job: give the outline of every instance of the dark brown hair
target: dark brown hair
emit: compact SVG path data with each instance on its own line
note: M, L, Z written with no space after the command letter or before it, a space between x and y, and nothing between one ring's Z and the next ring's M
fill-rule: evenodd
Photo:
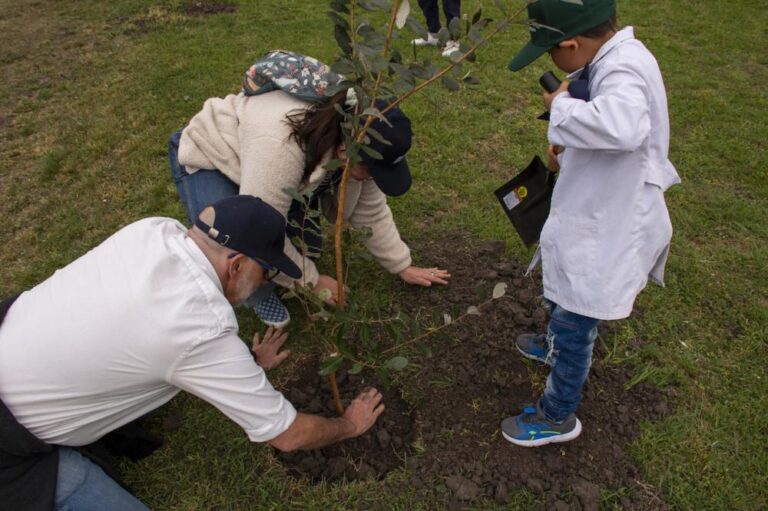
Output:
M617 19L616 18L616 13L614 12L606 21L580 34L582 36L588 38L595 39L599 39L603 37L609 33L618 31Z
M343 117L334 107L338 104L342 105L346 98L346 90L343 90L325 101L311 104L307 109L291 111L286 117L288 123L292 130L291 136L305 152L305 163L302 181L306 182L312 172L329 150L338 146L341 141L342 133L340 125Z

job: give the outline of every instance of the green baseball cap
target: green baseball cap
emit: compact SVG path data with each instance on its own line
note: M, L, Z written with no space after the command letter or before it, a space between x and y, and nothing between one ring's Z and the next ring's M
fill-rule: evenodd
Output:
M527 6L531 35L531 41L516 54L508 66L511 71L518 71L532 62L559 43L583 33L605 22L616 12L616 0L536 0Z

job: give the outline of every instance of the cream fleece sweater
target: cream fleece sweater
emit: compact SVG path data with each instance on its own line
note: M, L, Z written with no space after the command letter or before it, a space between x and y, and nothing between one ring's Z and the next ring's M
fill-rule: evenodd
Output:
M301 183L305 159L302 149L290 136L291 130L285 118L289 112L305 109L308 104L279 90L255 96L229 95L224 98L209 98L183 131L180 141L178 159L190 174L200 169L217 169L240 186L240 193L258 196L275 208L286 217L293 198L282 190L291 188L300 192L313 191L328 173L322 166L330 159L330 152L312 172L308 183ZM345 199L344 220L354 227L369 226L373 234L365 243L366 247L385 269L391 273L398 273L411 265L410 250L400 237L385 196L372 180L361 182L350 178ZM301 255L294 245L286 238L285 253L304 271L300 283L314 285L318 282L319 273L314 263ZM275 281L282 286L291 287L295 281L281 274ZM335 221L335 216L328 220Z

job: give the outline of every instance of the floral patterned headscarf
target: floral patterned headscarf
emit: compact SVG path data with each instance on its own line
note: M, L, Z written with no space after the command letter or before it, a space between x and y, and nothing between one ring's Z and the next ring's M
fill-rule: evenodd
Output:
M243 82L243 93L248 96L260 94L274 90L282 90L291 95L310 102L318 102L326 98L325 90L343 81L345 77L331 71L330 67L314 58L285 50L275 50L267 53L250 67L245 74Z

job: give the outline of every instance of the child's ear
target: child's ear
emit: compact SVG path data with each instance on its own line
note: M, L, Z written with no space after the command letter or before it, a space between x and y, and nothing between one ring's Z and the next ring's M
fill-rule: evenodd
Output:
M558 45L559 48L566 49L577 50L580 48L580 44L577 38L571 38L560 42Z

